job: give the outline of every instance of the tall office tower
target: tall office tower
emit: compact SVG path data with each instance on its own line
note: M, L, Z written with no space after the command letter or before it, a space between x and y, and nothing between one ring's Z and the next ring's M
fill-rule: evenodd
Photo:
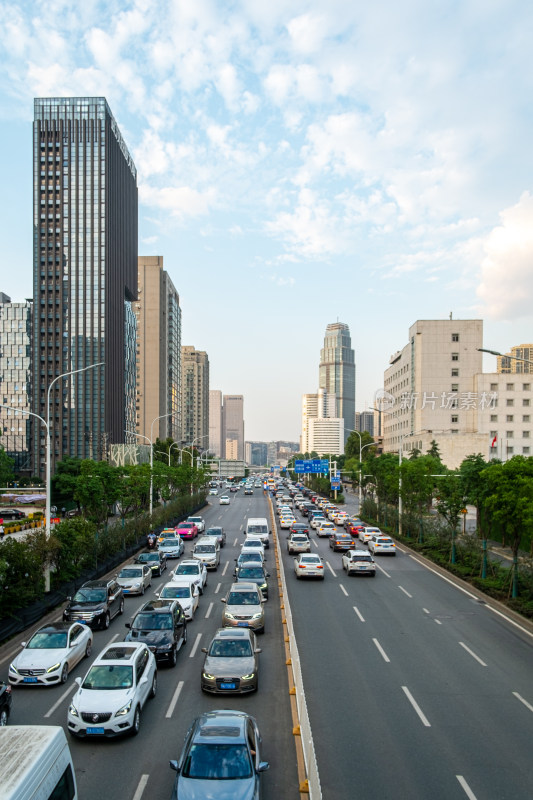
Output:
M324 346L321 350L319 370L319 387L325 389L328 394L337 396L337 416L344 420L344 429L345 443L351 431L355 429L355 372L354 351L351 347L351 339L348 325L338 322L327 325L324 342Z
M244 428L243 407L244 399L242 395L223 395L223 440L225 448L225 457L240 460L244 460Z
M266 466L267 462L267 444L263 442L245 442L245 460L248 465L253 466Z
M505 374L518 373L528 374L533 373L533 344L524 344L512 347L510 353L497 357L497 372ZM524 359L523 361L516 359Z
M0 407L0 443L10 458L14 459L14 469L16 473L24 472L31 475L31 458L30 447L32 424L29 414L17 413L31 410L31 392L32 374L31 351L32 316L32 301L15 303L5 294L0 292L0 395L3 404L11 406L15 411Z
M34 231L33 410L46 419L49 386L56 377L103 361L104 365L55 382L50 392L51 454L52 466L65 455L98 459L106 457L108 443L124 443L126 429L135 430L135 317L130 303L137 297L137 230L138 202L136 168L105 98L75 98L40 98L34 100L33 150L33 209ZM43 427L34 439L34 470L43 476L45 469L45 432Z
M367 431L370 435L374 436L374 419L375 411L365 411L363 412L356 412L356 430L360 432Z
M182 370L182 438L188 446L194 444L198 448L207 450L209 446L209 360L206 352L195 350L194 346L182 346L181 350Z
M222 437L223 433L222 416L222 392L219 390L209 390L209 449L212 454L219 458L223 456L223 441Z
M140 256L138 260L138 300L133 303L137 324L137 340L136 433L151 439L170 437L181 443L181 312L178 294L168 274L163 268L163 256Z
M309 453L314 449L310 447L309 431L310 433L310 420L314 418L334 418L338 415L336 411L337 405L337 400L335 395L329 395L325 389L319 389L316 394L304 394L302 400L302 432L300 442L300 451L303 453Z

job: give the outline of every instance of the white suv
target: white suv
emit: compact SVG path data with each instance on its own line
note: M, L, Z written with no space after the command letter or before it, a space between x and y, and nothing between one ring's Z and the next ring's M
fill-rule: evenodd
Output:
M106 646L95 660L83 680L79 676L75 680L79 687L71 702L68 711L67 722L69 733L81 738L102 737L113 737L125 734L135 735L139 732L141 712L147 699L155 696L157 687L157 669L154 655L144 643L130 642L116 642Z

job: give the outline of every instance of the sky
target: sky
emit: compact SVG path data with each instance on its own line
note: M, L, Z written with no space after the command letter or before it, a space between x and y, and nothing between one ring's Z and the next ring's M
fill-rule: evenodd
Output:
M407 344L409 327L418 319L483 318L485 347L505 352L512 346L533 341L533 168L531 39L533 4L527 0L375 0L371 4L352 0L112 0L0 2L0 150L2 157L0 289L18 301L32 295L32 125L34 96L106 96L139 172L139 255L160 255L179 294L183 314L182 343L209 353L211 389L244 396L245 435L248 440L300 439L302 394L317 391L319 357L327 324L338 320L349 325L356 362L356 407L361 411L372 405L391 355ZM485 370L495 370L495 358L487 355Z

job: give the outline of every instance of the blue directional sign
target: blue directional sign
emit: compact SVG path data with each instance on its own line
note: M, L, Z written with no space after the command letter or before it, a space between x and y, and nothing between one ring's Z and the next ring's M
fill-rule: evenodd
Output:
M330 480L331 482L331 487L332 489L336 489L340 488L340 482L341 484L340 477L338 476L332 476Z
M321 459L320 462L320 470L318 471L325 473L326 475L329 471L329 460L327 459Z
M297 473L302 473L305 471L304 468L305 462L302 460L295 460L294 467L294 471Z

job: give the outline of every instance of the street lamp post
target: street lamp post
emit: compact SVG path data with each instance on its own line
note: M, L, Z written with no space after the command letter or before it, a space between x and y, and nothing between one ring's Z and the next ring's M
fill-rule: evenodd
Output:
M146 439L150 444L150 486L149 509L149 515L151 521L153 510L153 456L154 452L153 445L153 427L154 423L163 418L167 418L173 416L173 412L160 415L152 420L150 429L151 433L150 438L132 431L126 430L125 432L140 438Z

